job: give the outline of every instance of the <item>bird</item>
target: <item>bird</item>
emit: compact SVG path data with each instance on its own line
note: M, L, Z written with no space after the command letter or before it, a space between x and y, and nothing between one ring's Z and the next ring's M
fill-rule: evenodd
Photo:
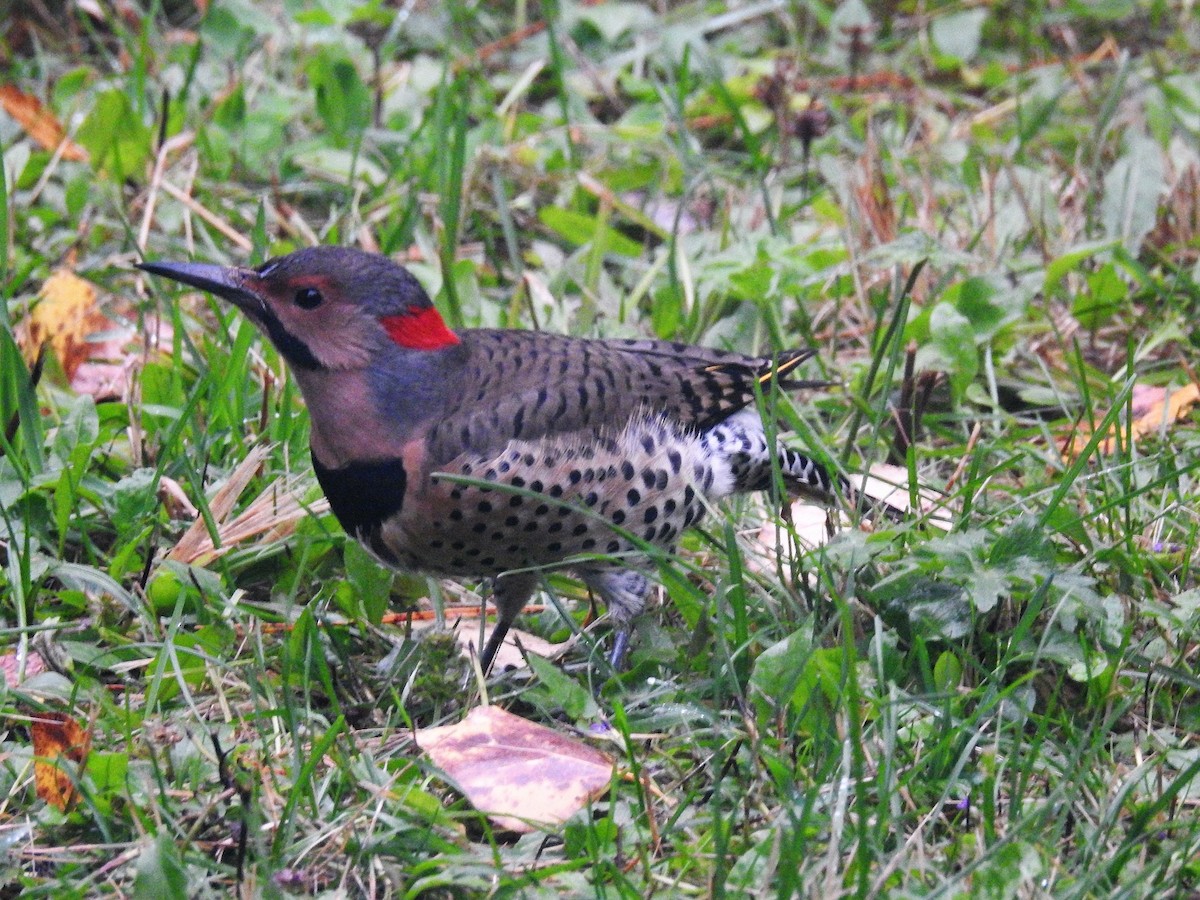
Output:
M760 413L757 398L773 390L804 390L829 384L797 377L798 368L815 355L808 347L757 356L657 339L592 339L519 329L450 329L415 276L387 256L347 247L313 246L249 267L192 262L142 261L139 269L211 293L241 310L273 344L294 375L309 413L311 466L339 524L386 567L454 578L491 579L497 622L479 658L487 673L507 633L549 570L569 570L603 601L614 630L609 660L617 672L623 668L634 620L643 612L650 592L653 548L672 553L683 532L701 521L712 502L736 493L773 490L778 472L786 489L833 503L848 484L809 456L777 440Z

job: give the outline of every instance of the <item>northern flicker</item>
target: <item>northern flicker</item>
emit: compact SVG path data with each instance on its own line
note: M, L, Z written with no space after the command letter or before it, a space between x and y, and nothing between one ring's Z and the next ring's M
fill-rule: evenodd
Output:
M257 268L161 262L139 264L141 269L213 293L238 307L265 333L289 365L310 411L312 467L343 528L387 566L442 575L493 578L498 621L481 657L486 672L508 629L538 585L540 571L568 568L602 598L615 627L611 661L619 669L627 649L631 621L642 611L650 588L645 544L671 551L684 530L701 520L709 502L733 493L770 489L776 468L790 488L831 499L835 485L825 470L805 455L769 440L755 402L756 391L812 387L793 373L813 352L801 348L762 358L659 340L588 340L526 330L449 329L414 276L388 258L347 248L313 247L268 261Z

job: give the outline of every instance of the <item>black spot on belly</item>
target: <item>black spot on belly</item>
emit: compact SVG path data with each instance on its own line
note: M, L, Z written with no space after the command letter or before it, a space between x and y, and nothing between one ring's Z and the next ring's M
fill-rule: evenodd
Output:
M335 516L346 532L355 537L374 531L386 520L402 510L408 478L401 458L353 464L339 469L326 468L313 454L312 461L316 476Z

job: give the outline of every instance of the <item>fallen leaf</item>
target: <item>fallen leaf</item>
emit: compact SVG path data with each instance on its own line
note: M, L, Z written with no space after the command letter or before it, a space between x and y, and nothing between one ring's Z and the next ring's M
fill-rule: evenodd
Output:
M17 651L10 650L0 654L0 668L3 672L5 684L10 688L17 687L23 680L45 671L47 667L45 662L38 652L31 651L26 655L23 674L20 670Z
M1200 398L1200 384L1190 383L1170 393L1163 387L1143 385L1134 385L1131 398L1131 411L1133 418L1126 432L1126 426L1119 424L1114 425L1107 436L1098 444L1097 453L1110 454L1118 447L1118 439L1125 440L1127 434L1135 441L1147 436L1157 434L1161 429L1187 417ZM1087 445L1094 434L1091 430L1081 425L1073 438L1061 451L1066 459L1074 459Z
M146 357L147 352L158 352L171 346L172 332L170 324L158 317L147 317L140 332L129 326L119 326L102 315L93 320L98 329L88 336L86 348L87 360L78 366L70 380L70 386L77 394L87 394L98 400L122 400L129 396L129 388L133 374Z
M524 654L533 654L548 659L556 659L574 644L575 640L569 640L559 644L555 644L537 636L515 628L510 628L495 656L492 671L497 672L526 668ZM473 624L460 623L455 630L456 641L464 654L469 652L469 647L473 647L478 655L479 649L479 633L477 625ZM495 625L488 625L483 636L485 643L489 638Z
M71 161L86 161L88 157L86 150L66 136L65 131L58 119L35 97L22 91L14 85L0 85L0 105L25 131L35 142L45 149L53 151L62 146L62 158Z
M773 570L778 549L789 547L793 532L802 549L811 550L825 545L835 536L852 528L852 520L842 511L801 497L794 501L787 511L790 527L775 519L764 524L756 536L757 553L749 555L746 562L757 572ZM904 468L889 464L877 464L870 467L868 475L848 475L849 483L876 508L886 508L895 513L911 513L920 517L922 525L949 531L953 524L953 519L944 494L937 490L923 486L918 489L918 508L913 510L908 484L908 473ZM864 529L871 529L871 520L859 524Z
M96 290L93 285L67 268L59 268L45 281L39 293L39 300L33 307L23 329L19 331L17 338L28 361L36 359L40 347L48 342L55 352L68 379L72 378L80 365L89 358L91 351L87 339L90 334L108 328L112 324L96 309Z
M809 550L825 545L833 535L849 528L849 520L838 512L816 503L801 499L793 502L788 513L792 527L802 547ZM770 558L775 554L776 548L789 546L790 536L786 527L775 521L770 521L762 527L757 536L762 554Z
M59 810L65 810L75 799L75 782L86 761L90 748L91 734L68 714L60 712L40 712L32 718L30 728L35 759L35 786L38 797ZM75 763L75 779L65 763Z
M98 401L112 400L124 397L129 383L129 370L126 365L114 363L84 362L78 365L70 382L72 390L81 395L89 395Z
M474 708L460 724L419 730L416 734L417 745L449 776L474 806L485 812L502 828L523 834L535 830L533 823L559 824L608 790L613 774L613 761L608 755L583 742L577 741L493 706Z
M544 280L536 273L529 269L522 273L531 302L536 310L557 308L557 301Z
M96 287L66 266L55 271L42 285L38 301L16 331L17 340L26 358L32 362L47 343L53 349L73 390L80 394L88 394L99 400L122 399L127 396L132 373L149 351L171 345L171 326L158 317L146 320L143 331L139 332L130 326L117 324L98 310Z
M847 476L851 485L876 507L883 507L897 513L911 513L921 516L921 523L947 531L953 526L952 517L946 505L946 496L939 490L923 485L918 485L916 496L917 505L914 510L910 491L908 471L904 467L883 463L870 466L866 477L857 474Z
M525 654L533 654L553 661L576 644L575 637L556 644L517 628L510 628L493 661L493 672L500 672L525 668ZM469 655L473 649L477 656L482 645L486 645L495 626L493 622L485 625L481 646L478 621L480 615L495 615L496 609L473 605L468 607L449 607L444 609L442 618L453 631L456 642L463 655ZM389 624L403 624L415 633L439 627L439 619L432 609L385 614L383 621ZM545 608L539 603L525 606L523 613L540 612Z

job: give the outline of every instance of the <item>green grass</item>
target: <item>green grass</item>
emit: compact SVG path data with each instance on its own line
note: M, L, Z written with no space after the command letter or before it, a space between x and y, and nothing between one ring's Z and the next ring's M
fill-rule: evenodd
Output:
M339 891L348 896L1188 896L1200 881L1197 517L1200 444L1192 415L1135 440L1130 411L1144 386L1181 387L1193 378L1199 303L1197 13L1159 2L1076 5L671 5L263 4L215 1L202 19L191 4L150 4L142 17L45 16L38 4L11 4L0 80L40 99L91 154L91 163L60 160L0 112L0 506L0 651L11 668L36 651L52 666L0 693L0 881L5 896L298 896ZM215 302L138 276L138 258L254 262L316 241L374 247L407 261L453 324L536 328L593 336L651 335L757 352L811 343L821 356L808 370L845 386L780 401L779 421L819 459L852 473L894 455L916 483L949 488L950 532L913 520L847 531L819 550L760 556L749 538L775 515L761 502L733 502L658 564L662 592L637 629L629 671L611 678L599 633L565 660L565 679L499 674L488 683L490 701L566 732L607 721L623 773L608 796L560 828L518 838L494 831L415 749L412 728L457 721L480 698L469 668L440 639L377 623L384 610L473 601L485 587L381 572L324 516L304 517L290 534L249 539L200 568L163 560L189 526L159 491L175 481L216 533L213 494L256 446L267 455L233 512L278 484L316 503L302 403L279 358L244 319ZM36 380L14 343L46 277L65 264L96 285L108 317L164 344L135 353L128 395L100 400L72 391L52 354ZM90 724L93 747L72 808L62 813L36 795L29 719L53 709ZM939 372L913 446L895 453L896 410L910 351L917 372ZM555 640L579 630L582 586L555 575L553 601L521 624ZM1093 440L1074 461L1058 454L1078 420L1118 427L1113 451ZM789 135L813 95L830 111L830 126L806 151ZM780 72L774 109L761 98L770 75ZM1083 60L1108 37L1122 53ZM870 18L861 51L850 37Z

